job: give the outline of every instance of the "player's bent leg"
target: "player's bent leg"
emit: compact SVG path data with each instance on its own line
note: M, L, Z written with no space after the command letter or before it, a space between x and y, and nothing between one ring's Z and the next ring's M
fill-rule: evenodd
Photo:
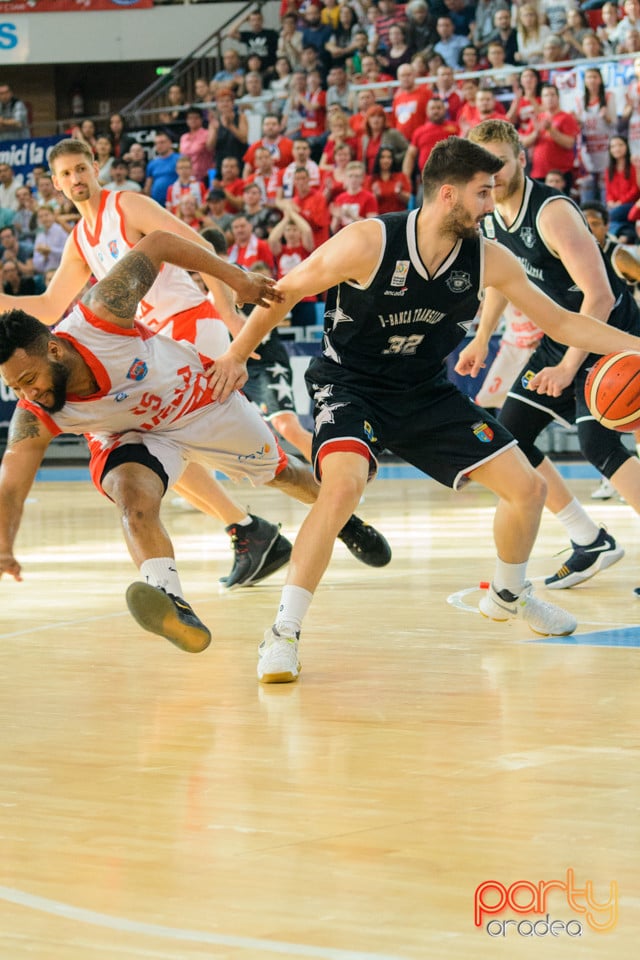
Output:
M136 621L144 630L164 637L185 652L196 653L201 652L208 647L211 641L211 633L197 616L190 605L181 597L168 593L162 588L148 583L134 582L127 588L126 599L129 610Z
M283 438L300 452L307 462L311 463L312 457L312 444L313 434L308 430L303 427L297 415L293 412L285 411L270 418L270 422L275 429Z

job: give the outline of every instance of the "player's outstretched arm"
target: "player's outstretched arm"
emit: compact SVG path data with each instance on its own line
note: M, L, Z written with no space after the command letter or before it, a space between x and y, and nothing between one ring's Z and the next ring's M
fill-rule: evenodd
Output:
M21 580L21 568L13 553L14 543L21 522L24 504L52 436L34 414L28 410L18 406L14 412L9 427L7 445L0 467L0 577L5 573L17 580Z
M537 324L556 341L585 351L603 355L612 352L632 351L640 353L640 338L628 334L585 314L572 312L562 308L530 282L522 266L506 248L496 245L486 245L485 280L488 285L496 287L503 295L528 317L534 318Z
M0 313L19 308L49 326L58 322L74 299L82 290L91 274L90 268L78 255L73 237L69 237L65 245L60 264L48 286L41 295L16 296L0 293Z

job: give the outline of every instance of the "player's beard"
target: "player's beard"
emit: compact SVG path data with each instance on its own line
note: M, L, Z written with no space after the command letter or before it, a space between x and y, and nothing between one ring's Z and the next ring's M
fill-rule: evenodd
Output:
M456 240L461 239L472 239L478 236L479 230L479 223L473 219L471 215L462 203L457 202L454 206L442 225L442 231Z
M39 402L39 406L49 413L55 413L60 411L66 403L67 387L70 374L66 367L58 361L49 361L49 368L51 376L52 385L50 391L53 396L53 401L49 406Z
M503 204L518 192L522 187L524 180L524 173L522 167L518 165L516 168L512 177L506 184L494 187L493 192L494 201L499 204Z

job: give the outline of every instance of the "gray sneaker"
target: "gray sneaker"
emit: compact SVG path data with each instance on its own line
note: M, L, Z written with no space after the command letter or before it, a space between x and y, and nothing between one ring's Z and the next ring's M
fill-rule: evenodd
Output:
M494 621L521 620L526 622L533 631L543 636L564 636L573 633L578 625L574 616L554 605L539 599L533 593L532 584L527 581L522 592L516 597L505 590L498 593L492 584L480 599L479 606L480 614Z
M259 658L257 670L257 675L260 682L265 683L284 683L296 681L301 669L298 656L299 633L292 637L281 636L275 628L271 627L264 633L264 638L259 647Z

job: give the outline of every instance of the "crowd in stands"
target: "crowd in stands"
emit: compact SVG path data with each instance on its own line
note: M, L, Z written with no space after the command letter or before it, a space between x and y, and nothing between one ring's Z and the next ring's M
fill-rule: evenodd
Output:
M71 134L92 145L104 189L143 191L199 232L216 225L226 234L232 260L250 268L254 262L267 263L277 277L283 275L327 238L355 220L406 209L420 200L420 172L435 143L453 134L462 136L483 119L502 118L514 124L520 133L530 175L554 184L580 201L600 198L609 208L611 232L629 243L638 241L640 218L640 0L623 0L622 6L598 0L544 0L508 3L504 0L412 0L404 5L392 0L282 0L279 31L266 27L261 10L255 9L226 38L219 71L195 81L192 104L175 81L167 90L165 106L158 115L152 150L137 142L117 112L101 130L90 120L81 121ZM59 261L61 249L78 216L57 191L45 169L34 171L33 185L21 184L8 164L0 164L0 240L5 288L21 291L25 283L40 289ZM7 139L26 127L27 116L9 87L0 83L0 139ZM601 56L627 55L635 74L620 98L605 86ZM574 70L577 79L569 108L555 81L560 73ZM302 303L295 322L312 322L310 305ZM578 72L567 62L583 63Z

